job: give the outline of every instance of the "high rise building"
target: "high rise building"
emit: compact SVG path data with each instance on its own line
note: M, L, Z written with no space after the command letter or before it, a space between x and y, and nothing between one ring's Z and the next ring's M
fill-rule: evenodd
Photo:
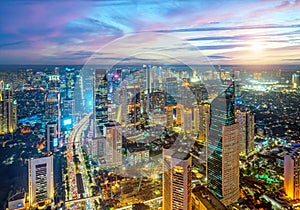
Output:
M128 147L127 152L127 156L128 164L131 165L135 165L139 163L147 163L149 160L149 149L143 146L130 146L132 147Z
M176 101L175 99L178 95L178 86L177 79L176 77L172 77L170 78L166 78L166 89L165 87L166 93L166 104L169 105L174 105L172 106L176 105Z
M121 165L122 163L122 128L120 124L112 121L105 124L104 127L105 145L106 143L105 150L105 158L106 164L111 165L111 164L116 165Z
M146 94L150 94L153 90L153 68L152 70L151 65L143 65L143 68L145 76L145 80Z
M131 85L126 85L125 90L125 102L122 108L122 113L126 114L126 118L125 122L126 128L126 135L129 137L135 136L140 134L140 130L139 128L141 120L142 115L141 98L141 86L138 84L133 84ZM149 107L148 105L148 109L149 111Z
M60 95L59 91L55 90L48 90L47 94L45 94L44 102L45 108L45 121L48 122L53 122L57 123L57 137L60 138L61 120L60 100Z
M299 88L300 82L300 71L296 71L298 72L293 73L292 78L292 88L296 89Z
M45 106L45 117L46 117L48 121L57 121L60 116L60 96L59 92L49 90L45 96L44 102Z
M108 93L107 72L105 69L96 69L94 73L94 108L93 112L94 122L94 137L99 137L103 135L103 132L104 124L108 122Z
M105 158L105 138L104 136L100 136L102 137L92 138L90 142L91 144L89 148L90 150L90 154L93 160L96 162L100 160L104 160Z
M210 104L206 103L202 103L200 104L199 105L199 110L200 116L199 121L200 119L199 125L198 140L201 142L205 142L207 139L209 129L210 113Z
M226 90L213 100L211 104L210 119L210 127L207 142L207 149L206 153L207 163L207 185L210 190L214 192L225 205L229 205L237 201L239 197L239 138L240 140L239 131L239 125L235 122L234 107L234 82Z
M75 120L75 100L73 99L63 99L63 101L62 114L63 118L69 117L68 118L72 119L73 123Z
M286 193L288 197L294 200L296 199L300 199L300 151L300 147L292 147L285 157L284 158L284 188Z
M200 124L200 111L199 107L194 107L193 110L193 129L194 133L198 133L199 132Z
M166 110L167 120L166 127L167 127L169 128L173 126L173 117L174 107L172 106L166 106Z
M189 133L192 131L193 127L192 113L192 109L190 108L184 108L182 113L183 117L183 128L184 132Z
M52 122L48 123L47 124L47 130L46 135L47 145L47 149L48 153L49 151L54 152L55 148L57 148L58 144L57 131L57 123L54 122L50 123Z
M117 97L120 98L120 95L116 96L115 94L116 94L120 93L116 91L117 89L120 85L122 81L122 74L121 69L114 69L116 70L111 70L107 73L108 89L107 99L108 101L108 115L109 119L113 119L114 115L115 117L117 113L116 101L115 101Z
M6 83L5 85L4 81L0 81L0 134L3 134L12 133L16 130L17 124L17 105L16 101L13 96L13 90L11 84Z
M29 159L28 166L28 174L29 196L29 203L32 207L35 203L43 201L50 203L53 201L54 197L54 185L53 164L53 156L47 156L49 157L45 157L33 159Z
M75 68L65 68L65 73L66 89L66 99L74 99L74 92L77 80L77 77L78 73Z
M238 125L239 123L240 131L240 154L243 155L249 155L254 149L254 132L255 128L254 121L254 114L249 111L245 111L237 110L236 114Z
M181 125L183 122L183 108L184 108L182 104L177 104L176 107L176 123L177 125Z
M164 149L163 152L163 210L175 209L188 210L192 210L192 159L190 154L176 151L168 149Z

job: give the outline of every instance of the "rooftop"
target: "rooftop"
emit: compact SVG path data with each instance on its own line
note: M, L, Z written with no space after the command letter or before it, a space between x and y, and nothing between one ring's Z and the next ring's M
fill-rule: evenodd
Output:
M217 210L215 209L222 210L227 210L226 206L214 195L206 188L202 186L198 186L192 190L193 193L201 202L208 210Z
M9 198L9 201L13 201L23 199L25 198L25 193L23 192L19 193L18 193Z

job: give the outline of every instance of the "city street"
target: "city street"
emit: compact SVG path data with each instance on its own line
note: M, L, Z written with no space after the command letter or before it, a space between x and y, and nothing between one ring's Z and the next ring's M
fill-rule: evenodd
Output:
M89 114L82 119L73 129L68 139L67 151L66 155L68 168L69 185L70 193L67 192L68 201L73 201L78 199L87 198L91 197L90 191L90 187L88 179L87 171L85 166L82 152L81 147L81 141L83 137L83 131L87 128L87 124L91 114ZM81 208L90 209L94 209L94 205L93 200L85 200L87 201L72 202L72 204L66 206L69 209L76 209ZM76 180L76 174L81 174L84 194L78 194L78 185L77 187L78 180ZM76 164L74 160L78 157L78 161ZM73 152L75 147L75 153Z

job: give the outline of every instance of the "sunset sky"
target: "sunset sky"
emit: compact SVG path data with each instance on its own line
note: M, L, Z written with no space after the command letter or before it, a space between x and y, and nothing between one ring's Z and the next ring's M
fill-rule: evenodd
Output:
M128 1L120 0L54 1L31 1L23 0L16 1L2 0L0 4L0 64L83 64L94 54L101 55L101 61L122 59L130 56L132 61L148 60L130 49L137 48L141 51L152 53L160 52L167 55L176 51L192 63L194 58L189 53L200 53L208 58L214 64L300 64L300 0L280 1L273 0L251 1L214 0L178 1L140 1L136 0ZM125 38L129 36L140 37L142 41L135 38ZM110 42L117 39L116 44Z

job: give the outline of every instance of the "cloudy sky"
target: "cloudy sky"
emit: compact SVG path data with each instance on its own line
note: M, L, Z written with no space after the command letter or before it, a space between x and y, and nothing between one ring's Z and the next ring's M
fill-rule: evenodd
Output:
M193 64L195 58L191 55L200 54L206 57L214 64L298 64L300 60L300 0L279 1L275 0L248 1L218 0L175 1L121 0L90 0L80 1L72 0L60 1L50 0L46 1L8 0L2 0L0 4L0 64L83 64L88 61L91 56L97 54L102 62L130 57L127 61L145 61L150 58L139 53L143 51L154 54L158 52L167 55L175 52ZM139 50L131 50L136 47Z

